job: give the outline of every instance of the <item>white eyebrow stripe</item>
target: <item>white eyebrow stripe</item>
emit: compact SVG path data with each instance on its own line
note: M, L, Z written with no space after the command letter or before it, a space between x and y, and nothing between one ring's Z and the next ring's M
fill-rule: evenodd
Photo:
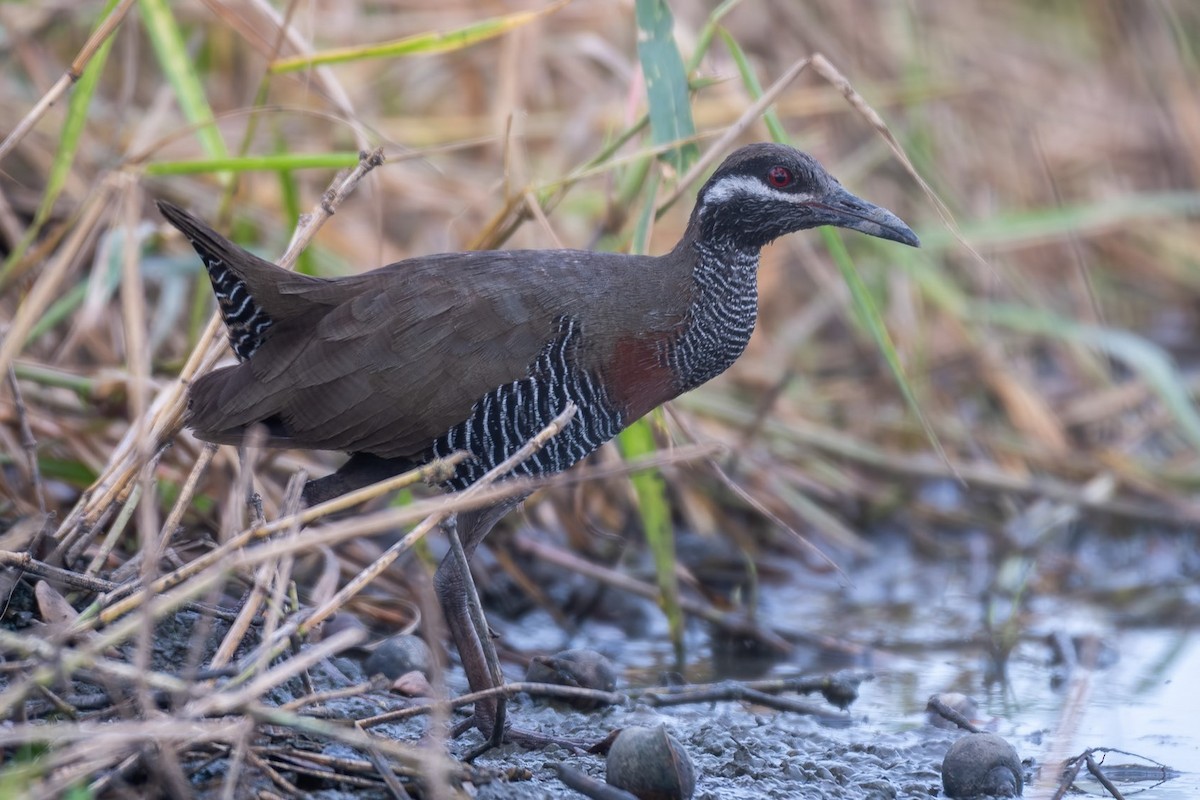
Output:
M810 202L815 198L811 193L797 194L778 191L773 189L757 179L743 175L732 175L722 178L708 188L703 198L703 203L709 206L726 202L738 195L756 197L770 200L791 202L800 204Z

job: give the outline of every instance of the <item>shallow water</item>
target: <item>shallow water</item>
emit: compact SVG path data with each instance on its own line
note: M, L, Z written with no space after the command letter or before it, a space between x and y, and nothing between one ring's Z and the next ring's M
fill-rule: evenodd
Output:
M1126 796L1160 800L1200 798L1200 693L1192 682L1200 672L1200 644L1185 620L1196 620L1189 535L1105 536L1098 533L1041 547L1034 555L992 558L984 536L956 535L947 550L914 545L903 533L875 537L870 556L841 559L841 572L816 574L777 558L759 593L759 622L794 636L797 646L787 659L770 662L721 655L707 626L693 621L687 627L687 660L680 679L693 683L723 680L731 670L745 677L798 677L845 669L872 674L838 724L731 700L657 709L637 700L589 714L519 697L510 705L509 720L518 727L583 741L598 742L612 730L633 725L662 725L683 744L695 767L698 799L739 800L765 797L861 800L941 797L941 758L962 732L935 727L926 720L926 702L936 692L962 692L978 701L975 724L1010 741L1026 765L1027 797L1048 796L1036 781L1054 788L1063 760L1088 748L1116 748L1102 763ZM664 616L652 602L609 593L568 635L544 609L505 618L498 607L488 611L502 648L513 656L505 665L510 680L522 680L521 658L576 647L593 647L613 659L622 674L619 690L660 685L675 668ZM478 798L578 798L556 778L562 762L603 781L605 759L556 747L531 752L510 745L483 755L476 764L506 777L471 788ZM195 614L184 612L156 633L156 667L169 671L189 660ZM382 691L326 703L325 711L334 719L361 719L404 704L404 698ZM312 670L316 690L339 689L365 681L359 658L343 654ZM1056 663L1051 641L1068 641L1073 636L1095 643L1096 667ZM375 733L411 743L421 738L427 719L375 727ZM226 763L218 759L194 774L198 791L219 790ZM314 798L346 797L344 786L315 782L304 786ZM317 741L304 745L330 756L359 758L345 745ZM990 656L990 642L1000 641L1007 622L1014 642L1006 659ZM271 702L286 703L306 690L292 680L271 694ZM473 731L451 745L458 756L476 747L480 738ZM452 693L466 691L461 671L453 668L446 677ZM1076 782L1093 797L1107 796L1086 775ZM385 797L383 790L363 789L357 798Z
M1091 747L1127 751L1097 756L1122 792L1147 800L1200 798L1200 691L1193 682L1200 673L1200 646L1190 627L1166 624L1175 613L1158 615L1160 624L1144 625L1150 615L1131 615L1129 604L1109 605L1089 599L1078 582L1092 574L1148 597L1155 587L1141 587L1111 559L1114 549L1138 558L1138 542L1090 540L1092 552L1081 556L1072 592L1055 593L1056 584L1040 583L1019 602L994 589L1006 566L992 568L986 560L931 560L914 557L904 536L883 541L875 554L846 568L843 575L813 576L800 571L762 588L760 618L778 627L839 638L863 648L850 656L800 646L790 661L773 663L767 674L778 677L842 667L870 670L875 678L861 685L848 728L831 728L794 715L729 702L657 711L636 705L602 714L553 717L528 705L514 709L515 718L586 731L661 722L687 747L698 767L697 798L815 797L826 798L923 797L941 793L940 764L946 748L960 733L933 728L925 719L926 701L934 693L952 691L970 695L980 704L975 724L1006 737L1027 764L1025 797L1044 796L1056 786L1062 761ZM568 640L540 611L497 625L506 641L549 651L570 645L599 648L626 669L624 686L653 684L660 673L671 669L671 651L660 615L650 607L647 631L631 640L613 623L586 623ZM1101 656L1095 669L1056 663L1048 635L1083 635L1097 642ZM998 619L1017 613L1019 634L998 679L984 620L989 614ZM689 626L688 681L710 681L716 672L705 628ZM574 796L538 779L491 796L538 797ZM1139 573L1150 584L1171 582L1186 559L1167 556L1158 548L1156 564L1177 564L1174 577L1146 568ZM597 757L566 757L573 764L602 777L603 765ZM1083 770L1075 785L1091 796L1108 796ZM1037 563L1020 564L1033 587ZM1190 537L1164 538L1174 546L1186 547ZM1155 762L1170 769L1167 780Z

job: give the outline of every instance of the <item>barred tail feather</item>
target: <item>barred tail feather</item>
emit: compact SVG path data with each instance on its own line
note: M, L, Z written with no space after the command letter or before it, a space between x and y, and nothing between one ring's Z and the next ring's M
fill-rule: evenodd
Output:
M191 213L160 199L157 204L162 215L187 238L201 258L210 279L229 337L230 344L239 360L247 360L261 345L265 334L274 321L254 295L244 276L245 268L239 269L239 264L253 265L257 262L267 263L221 236Z

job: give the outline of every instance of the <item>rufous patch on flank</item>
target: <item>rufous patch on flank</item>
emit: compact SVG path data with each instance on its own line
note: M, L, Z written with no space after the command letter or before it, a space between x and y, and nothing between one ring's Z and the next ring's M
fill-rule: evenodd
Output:
M631 422L641 417L657 406L677 396L679 392L675 377L665 357L668 340L667 335L658 338L630 337L619 339L615 347L613 359L605 371L605 381L615 405L620 409L626 421Z

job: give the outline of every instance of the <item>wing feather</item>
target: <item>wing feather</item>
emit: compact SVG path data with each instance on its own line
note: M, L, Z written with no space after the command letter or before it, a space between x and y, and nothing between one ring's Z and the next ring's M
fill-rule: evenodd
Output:
M288 283L287 291L311 312L272 327L251 360L201 377L192 387L189 423L201 438L221 442L240 441L249 426L266 421L270 445L371 453L385 458L417 456L454 425L469 417L475 402L497 387L524 378L541 351L555 337L559 315L586 317L594 335L585 338L593 348L611 347L614 338L604 332L658 327L660 317L676 325L680 315L639 313L626 289L649 260L614 260L587 251L488 251L432 256L398 263L373 272L334 281ZM609 355L595 353L596 364Z

